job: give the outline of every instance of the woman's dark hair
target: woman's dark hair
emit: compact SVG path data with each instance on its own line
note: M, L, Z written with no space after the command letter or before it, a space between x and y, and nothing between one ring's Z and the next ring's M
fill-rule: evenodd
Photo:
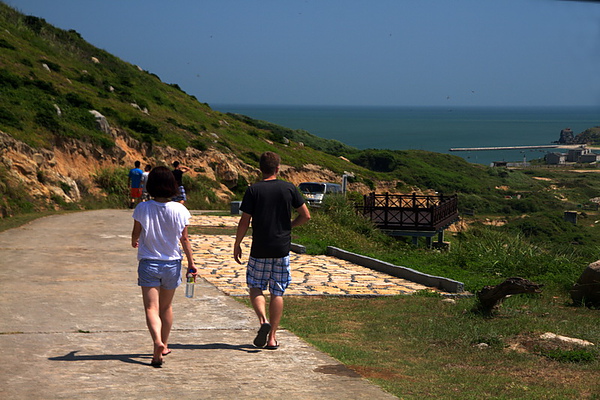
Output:
M160 166L151 170L148 176L148 178L146 190L152 197L169 198L176 196L179 192L178 185L172 172L168 167Z

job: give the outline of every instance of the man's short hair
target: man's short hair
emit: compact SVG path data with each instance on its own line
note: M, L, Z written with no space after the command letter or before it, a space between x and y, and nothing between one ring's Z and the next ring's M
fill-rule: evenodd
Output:
M135 168L139 168L141 164L141 162L139 161L135 161L134 164Z
M276 153L268 151L262 154L260 158L260 169L263 174L268 175L274 175L279 167L281 160L280 156Z
M179 161L174 161L172 164L173 168L177 168L180 164Z

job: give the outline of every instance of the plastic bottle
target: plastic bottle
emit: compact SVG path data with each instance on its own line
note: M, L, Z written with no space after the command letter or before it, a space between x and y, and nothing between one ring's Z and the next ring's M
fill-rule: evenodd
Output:
M194 295L195 278L192 274L188 274L187 277L186 287L185 296L191 299Z

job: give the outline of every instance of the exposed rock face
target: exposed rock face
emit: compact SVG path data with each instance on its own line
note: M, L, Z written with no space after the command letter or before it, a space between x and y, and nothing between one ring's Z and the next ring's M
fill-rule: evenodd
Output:
M574 304L579 305L596 306L594 307L600 306L600 261L596 261L596 262L589 264L571 290L570 294Z
M565 129L561 130L560 137L558 141L559 144L570 144L574 142L574 136L573 132L570 127Z
M190 176L195 178L199 173L221 184L215 194L224 202L228 202L233 194L231 190L236 187L240 179L250 184L260 179L260 170L245 163L230 153L223 153L212 148L202 151L188 147L184 152L170 147L151 146L134 139L121 129L110 127L103 115L95 110L90 110L96 119L99 129L113 137L116 146L105 148L86 142L69 138L57 138L53 149L35 149L5 133L0 131L0 167L6 168L8 181L0 183L26 191L35 199L46 200L57 196L67 203L80 201L82 191L97 195L101 194L94 182L93 176L101 169L108 168L133 166L134 161L138 160L145 164L169 166L176 160L191 168ZM308 164L298 168L285 165L281 166L280 177L296 185L308 181L341 183L342 176L332 171L313 164ZM377 182L374 190L363 183L350 183L347 189L364 194L374 191L379 192L395 192L396 181L392 182ZM0 214L4 214L6 209L0 199Z

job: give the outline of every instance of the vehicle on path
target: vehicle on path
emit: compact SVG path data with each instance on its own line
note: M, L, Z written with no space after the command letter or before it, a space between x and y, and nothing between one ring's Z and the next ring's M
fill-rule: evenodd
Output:
M300 183L298 187L304 196L309 206L320 206L322 203L325 196L331 194L342 194L342 186L339 184L323 182L304 182Z

